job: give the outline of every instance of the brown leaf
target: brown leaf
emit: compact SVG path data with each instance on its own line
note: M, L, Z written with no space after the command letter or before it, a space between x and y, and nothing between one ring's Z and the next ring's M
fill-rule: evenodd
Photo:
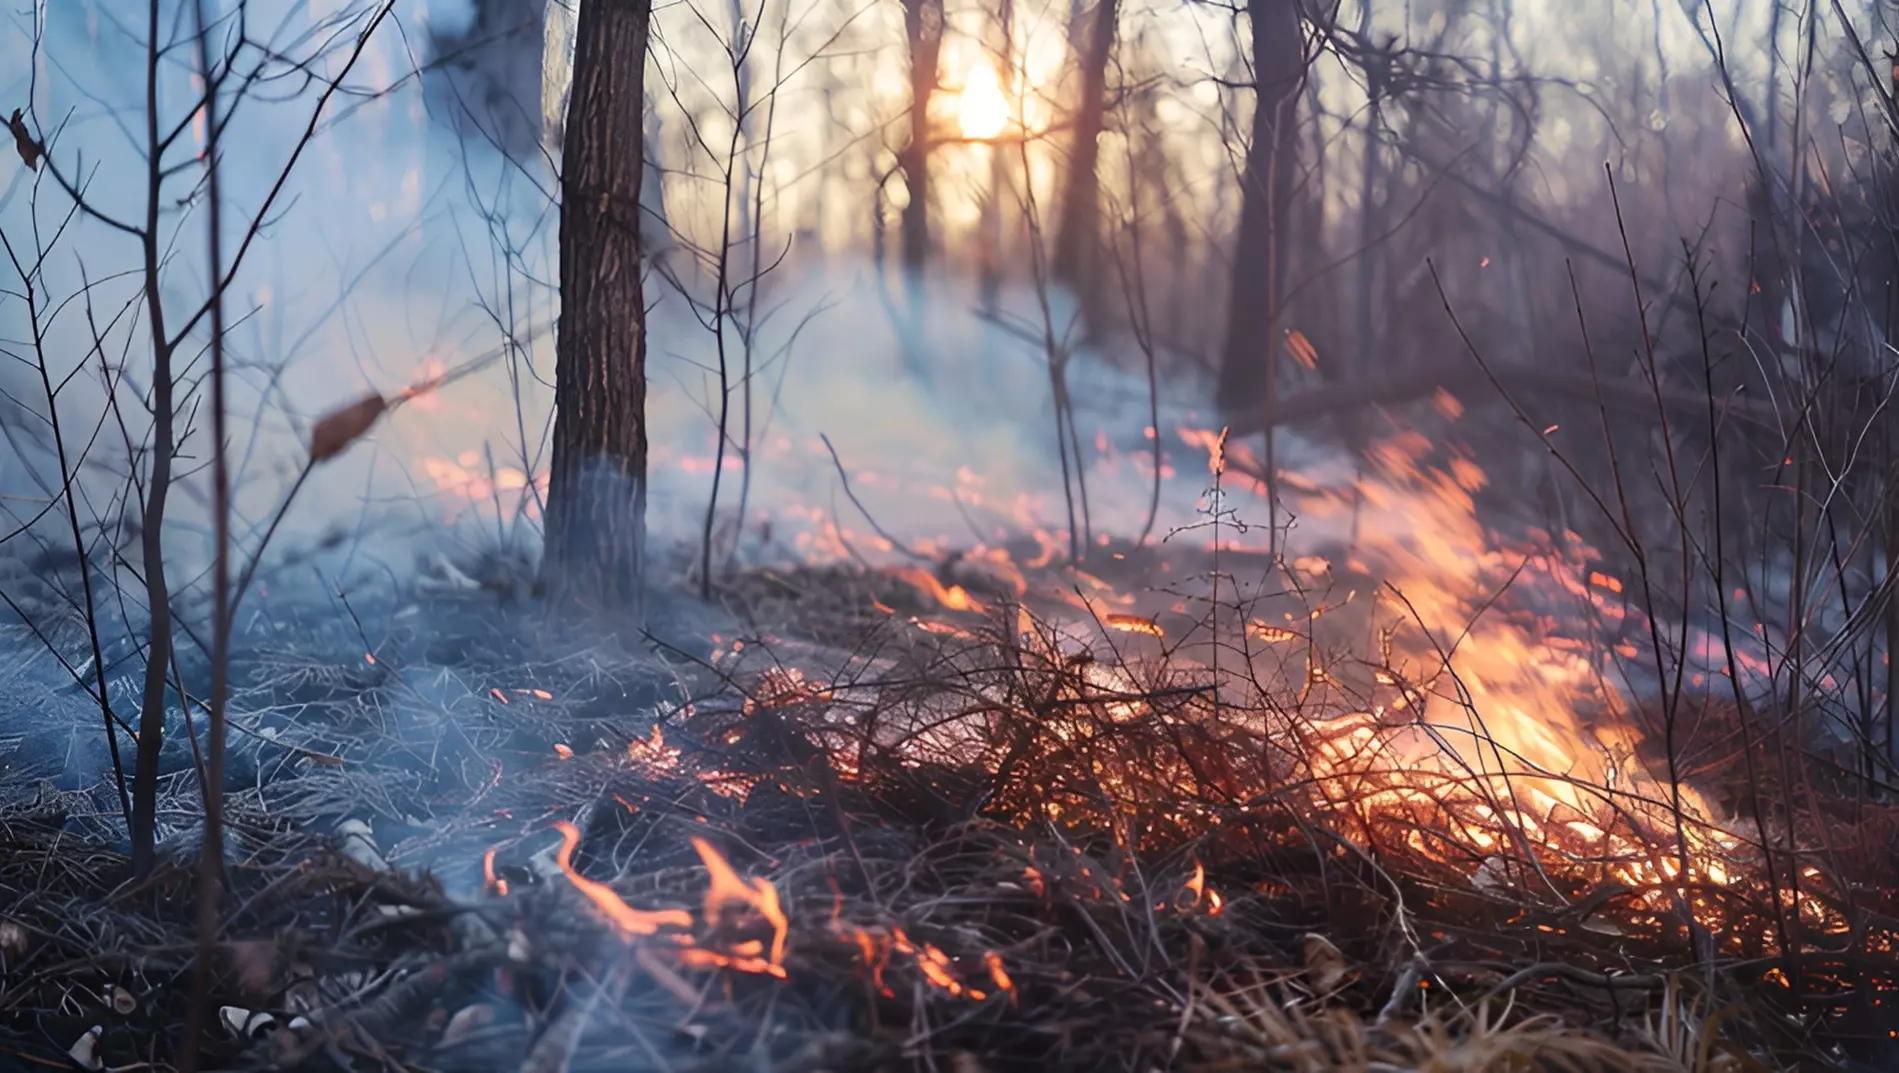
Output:
M1311 977L1313 986L1320 992L1331 992L1342 982L1347 973L1344 957L1337 947L1323 936L1315 933L1309 933L1302 937L1302 944L1306 970Z
M8 126L16 141L16 148L22 160L30 170L37 170L38 161L43 155L43 147L31 135L24 120L22 110L15 108L8 122Z
M1287 331L1286 338L1288 350L1299 363L1309 370L1316 369L1318 357L1316 349L1306 336L1296 329Z
M370 429L384 412L387 404L380 394L371 394L351 404L331 411L317 421L310 433L310 457L313 462L325 461L339 454Z

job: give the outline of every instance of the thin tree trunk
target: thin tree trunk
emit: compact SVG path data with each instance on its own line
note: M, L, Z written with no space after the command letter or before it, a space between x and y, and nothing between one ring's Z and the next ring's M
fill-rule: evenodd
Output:
M929 109L938 84L938 69L944 21L942 0L903 0L906 33L909 45L911 66L910 77L912 95L909 142L899 159L909 197L900 219L901 264L914 285L924 269L929 249L929 181L928 164L932 140L929 125Z
M1222 352L1220 394L1228 408L1257 404L1270 388L1270 356L1276 349L1270 337L1278 326L1287 254L1286 234L1296 174L1297 103L1304 76L1302 37L1296 0L1247 0L1251 29L1256 101L1242 180L1241 214L1235 249L1227 333Z
M992 314L1000 310L1004 235L1003 214L1005 199L1009 193L1009 175L1005 153L1000 145L990 145L986 150L990 167L988 196L982 202L979 223L980 253L980 306ZM1012 0L998 0L995 21L997 36L998 67L1005 93L1012 92L1015 86L1014 13Z
M162 300L158 227L163 187L157 77L160 60L160 4L152 0L148 6L148 41L146 61L146 126L148 157L145 224L142 240L144 294L153 349L153 443L141 529L142 553L150 625L132 791L131 856L135 876L148 876L156 863L157 800L167 705L166 675L172 660L173 628L162 538L175 449L175 385L172 355Z
M652 0L585 0L580 11L562 161L560 238L561 308L557 353L554 426L543 577L551 604L585 603L602 610L640 611L646 498L645 321L639 220L643 145L643 80Z
M1099 330L1100 280L1098 141L1104 127L1107 68L1115 36L1119 0L1097 0L1093 19L1085 40L1075 42L1081 67L1082 83L1052 263L1053 276L1074 289L1090 332Z

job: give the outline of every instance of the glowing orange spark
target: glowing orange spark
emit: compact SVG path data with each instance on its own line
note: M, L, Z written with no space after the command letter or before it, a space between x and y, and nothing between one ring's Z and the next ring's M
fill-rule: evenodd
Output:
M556 754L560 759L565 760L572 759L574 755L574 751L568 746L562 743L555 743L554 750Z
M580 839L580 833L574 825L564 820L554 824L562 837L562 844L556 856L556 863L565 877L603 913L624 938L655 935L663 928L690 929L693 924L690 914L682 910L641 911L633 908L608 886L580 875L572 866L571 859Z

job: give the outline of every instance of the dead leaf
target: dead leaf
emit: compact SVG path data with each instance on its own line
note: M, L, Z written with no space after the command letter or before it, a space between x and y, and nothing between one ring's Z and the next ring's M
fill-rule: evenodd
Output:
M105 995L112 1009L121 1016L130 1016L138 1008L138 998L132 992L122 987L108 984L104 989Z
M1286 331L1286 340L1288 351L1302 366L1309 370L1316 369L1318 355L1315 347L1301 331L1295 329Z
M495 1007L488 1004L474 1004L458 1010L449 1020L440 1040L442 1047L450 1046L494 1022L496 1015Z
M68 1051L69 1056L80 1067L90 1070L98 1070L103 1068L103 1062L97 1055L98 1044L103 1034L103 1027L94 1025L78 1038Z
M331 411L318 420L312 428L310 436L310 455L312 462L323 462L339 454L370 429L388 407L380 394L371 394L351 404Z
M36 171L39 160L44 154L43 148L37 140L32 137L24 120L22 110L15 108L8 122L8 126L15 139L16 148L22 160L29 169Z
M1301 939L1306 970L1310 976L1314 987L1321 992L1332 992L1344 979L1348 971L1344 957L1337 947L1328 939L1316 933L1308 933Z

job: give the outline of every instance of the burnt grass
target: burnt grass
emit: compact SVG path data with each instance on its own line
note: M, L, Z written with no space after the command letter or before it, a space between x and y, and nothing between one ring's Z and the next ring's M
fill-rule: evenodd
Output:
M660 592L643 631L610 632L551 620L529 595L468 571L346 587L277 583L248 603L233 663L227 853L205 1063L219 1069L605 1070L1744 1069L1884 1062L1890 963L1886 895L1851 913L1851 935L1813 935L1800 958L1775 957L1764 945L1772 912L1758 884L1704 892L1734 935L1712 935L1582 872L1477 884L1486 855L1352 827L1255 720L1204 719L1205 683L1157 673L1132 691L1089 691L1082 670L1115 654L1023 646L1010 590L948 562L934 572L991 602L983 611L945 612L910 582L853 565L748 570L721 583L716 606ZM99 708L24 637L9 671L0 792L0 1063L29 1068L170 1068L191 996L195 852L202 832L195 771L202 665L180 667L186 690L166 753L162 867L133 883L110 777L100 780ZM692 923L629 936L559 869L562 822L577 834L571 866L639 911L684 910ZM759 902L707 906L707 848L775 896L783 935ZM1889 856L1840 881L1843 891L1890 867ZM72 652L70 620L44 636Z

